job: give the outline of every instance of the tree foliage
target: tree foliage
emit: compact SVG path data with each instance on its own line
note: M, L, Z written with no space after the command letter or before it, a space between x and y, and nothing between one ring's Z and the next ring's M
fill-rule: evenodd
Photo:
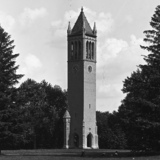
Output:
M118 117L115 112L112 114L108 112L97 112L97 122L98 130L99 142L99 146L100 148L115 149L119 148L120 149L124 149L126 146L126 138L124 132L123 132L119 123Z
M147 43L146 46L141 46L141 48L146 50L150 53L144 57L146 64L142 65L139 65L137 71L133 72L130 77L127 77L124 82L123 91L126 95L125 99L124 99L120 108L119 109L119 115L121 116L121 120L127 136L128 141L128 145L133 149L143 150L154 149L158 149L160 146L160 116L160 6L157 6L156 10L151 20L150 24L153 29L144 31L145 36L144 41Z
M62 147L63 135L63 123L61 123L63 118L62 117L67 106L66 101L66 96L65 92L63 92L59 86L52 87L52 86L45 81L38 83L34 80L28 79L20 85L19 90L20 103L21 109L23 113L23 121L25 125L26 137L24 144L25 149L26 148L51 148Z
M24 82L17 88L14 86L23 75L15 74L19 66L17 65L15 60L20 54L13 54L13 50L15 46L13 45L14 41L11 40L11 36L6 33L3 28L0 27L0 149L7 149L30 148L61 148L63 144L63 115L65 110L67 106L67 92L62 90L58 85L53 87L45 81L38 83L36 81L29 79Z
M17 74L16 73L17 70L19 66L18 66L14 63L16 63L15 59L19 56L19 54L15 54L13 53L14 45L14 40L11 40L11 36L6 32L4 30L1 26L0 29L0 149L9 148L12 143L18 142L18 140L22 135L21 131L22 131L21 127L19 123L20 121L19 116L20 114L16 104L17 102L17 91L15 87L14 86L23 75Z

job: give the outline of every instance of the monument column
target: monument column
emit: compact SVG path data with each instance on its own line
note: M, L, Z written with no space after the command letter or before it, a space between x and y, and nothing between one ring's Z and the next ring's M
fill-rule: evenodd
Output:
M63 118L64 124L64 144L63 148L66 149L70 148L69 147L69 143L70 129L70 116L68 111L66 109L66 111Z

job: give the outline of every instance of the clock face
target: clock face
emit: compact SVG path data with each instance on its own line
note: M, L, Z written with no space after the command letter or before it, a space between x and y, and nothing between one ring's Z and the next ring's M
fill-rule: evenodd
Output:
M76 73L79 71L79 66L78 65L74 65L73 68L73 72Z
M91 73L92 71L92 66L88 66L88 72Z

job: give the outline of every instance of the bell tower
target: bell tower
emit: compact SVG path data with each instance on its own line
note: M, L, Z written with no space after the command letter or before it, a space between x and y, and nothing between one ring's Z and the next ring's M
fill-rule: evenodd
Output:
M98 148L98 140L96 120L96 44L97 32L95 22L92 30L85 16L82 8L79 16L72 30L69 22L67 33L68 45L68 100L70 119L70 125L69 144L69 148L94 148L94 149Z

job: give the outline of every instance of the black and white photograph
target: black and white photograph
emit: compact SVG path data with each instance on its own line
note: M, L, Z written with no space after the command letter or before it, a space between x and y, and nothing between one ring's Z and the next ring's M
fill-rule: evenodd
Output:
M160 160L160 0L89 0L0 0L0 160L102 160L106 159L111 160Z

